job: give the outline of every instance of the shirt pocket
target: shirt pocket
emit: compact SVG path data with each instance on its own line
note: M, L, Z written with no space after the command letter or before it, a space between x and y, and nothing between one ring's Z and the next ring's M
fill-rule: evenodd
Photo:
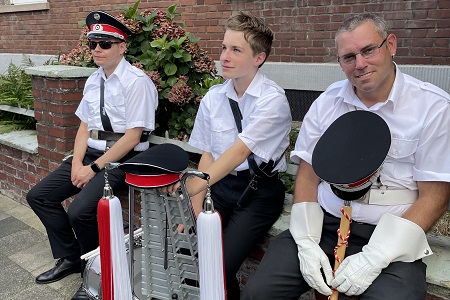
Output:
M123 125L126 123L125 112L125 97L120 93L118 89L112 89L110 94L108 95L109 99L105 99L105 102L107 102L108 110L107 108L107 113L112 123L116 125Z
M87 94L84 98L84 99L86 102L87 109L89 116L88 116L90 120L95 119L100 117L99 108L99 99L95 97L95 96L91 94Z
M410 140L394 138L393 137L386 161L383 167L384 170L392 174L394 178L400 178L411 177L413 173L413 169L415 162L415 154L417 149L418 143L418 139Z
M232 145L233 145L237 137L237 132L236 125L234 119L224 118L212 118L211 121L212 146L211 144L212 151L222 154L224 152Z

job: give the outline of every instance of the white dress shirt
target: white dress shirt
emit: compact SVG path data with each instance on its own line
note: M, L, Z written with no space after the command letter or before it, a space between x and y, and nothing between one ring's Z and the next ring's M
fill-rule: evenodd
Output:
M139 127L143 127L145 131L151 131L155 129L155 111L158 105L158 96L157 91L152 81L143 71L138 69L123 58L115 70L107 79L102 67L97 70L87 79L83 93L83 97L75 113L82 121L88 124L88 130L104 130L100 115L100 86L101 78L105 79L104 86L104 107L109 118L114 132L123 133L128 129ZM88 138L88 146L95 149L102 150L106 150L106 141L102 140L95 140ZM144 142L138 144L134 149L138 151L146 150L149 146L149 142Z
M450 182L450 95L432 84L423 82L401 72L396 65L396 78L387 101L372 106L368 108L358 99L353 90L352 84L347 80L340 81L333 84L314 102L305 117L295 146L295 150L291 152L291 160L297 163L301 159L311 164L313 150L319 138L335 119L352 110L366 110L377 114L385 120L391 132L391 146L381 171L380 181L389 189L402 189L417 190L417 181L439 181ZM352 202L352 220L376 225L384 213L390 213L400 217L412 204L383 206L375 205L368 205ZM318 200L323 209L340 218L340 210L344 202L328 190L320 183L318 190ZM371 188L377 188L374 184Z
M202 150L211 153L215 160L234 144L237 138L241 139L255 155L255 160L258 164L262 161L267 162L271 159L275 161L282 155L289 144L289 134L291 127L291 115L289 105L283 89L274 82L258 71L253 80L242 97L238 100L232 80L228 80L221 84L213 86L204 97L201 102L197 114L192 133L189 140L189 144ZM243 117L242 122L242 132L238 134L234 117L230 107L228 98L237 101ZM286 171L286 160L282 159L274 170ZM236 168L237 172L248 168L247 160Z

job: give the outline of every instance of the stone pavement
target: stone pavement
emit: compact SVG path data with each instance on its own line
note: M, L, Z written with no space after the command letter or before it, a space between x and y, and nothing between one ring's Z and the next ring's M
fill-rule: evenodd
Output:
M41 222L30 208L15 201L5 196L0 193L0 300L70 300L73 295L79 287L81 283L80 274L73 274L57 282L44 285L35 284L35 277L53 266L56 260L53 259L45 230ZM300 298L302 300L309 300L314 299L309 292Z
M80 274L73 274L57 282L44 285L39 285L35 283L35 277L39 274L49 269L54 265L55 261L52 256L49 244L45 230L42 224L31 209L0 194L0 300L50 300L70 300L73 295L79 287L81 283Z
M35 283L35 277L39 274L49 269L54 265L55 261L52 256L49 244L45 230L41 222L30 208L15 201L1 194L0 191L0 300L70 300L73 295L79 287L81 283L80 274L72 274L57 282L44 285L39 285ZM439 300L450 299L449 290L437 290L434 296L428 295L426 300ZM312 293L306 293L298 300L313 300L314 298ZM429 287L429 293L434 289ZM135 291L139 290L135 286Z

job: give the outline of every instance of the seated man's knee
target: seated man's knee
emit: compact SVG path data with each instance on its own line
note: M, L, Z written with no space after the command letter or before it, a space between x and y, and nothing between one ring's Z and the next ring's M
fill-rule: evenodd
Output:
M26 200L29 205L33 208L33 207L36 203L37 195L36 191L32 188L27 194L26 196Z

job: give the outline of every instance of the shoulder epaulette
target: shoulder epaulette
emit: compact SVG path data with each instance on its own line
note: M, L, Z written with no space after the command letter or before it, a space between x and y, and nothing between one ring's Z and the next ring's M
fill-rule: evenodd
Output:
M450 95L446 92L440 88L428 82L420 82L419 85L422 90L425 90L431 92L440 96L446 99L448 103L449 101L450 103Z

